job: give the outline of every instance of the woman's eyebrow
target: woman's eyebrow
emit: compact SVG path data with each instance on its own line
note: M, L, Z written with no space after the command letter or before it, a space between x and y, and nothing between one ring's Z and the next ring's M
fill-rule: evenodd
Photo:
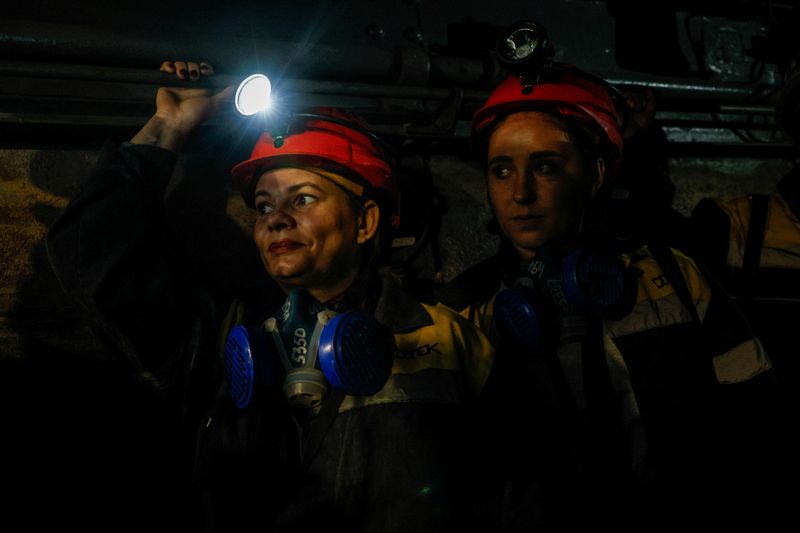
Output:
M316 189L322 192L323 190L322 188L313 182L307 181L308 182L303 182L290 186L288 189L289 192L294 192L304 187L308 186Z
M318 190L322 192L322 188L312 182L308 181L295 184L287 188L287 192L292 193L307 186L311 187ZM268 189L258 189L255 193L255 198L262 197L271 197L272 195Z
M562 152L551 150L542 150L544 151L533 152L529 154L528 159L531 160L537 159L545 157L558 157L562 158L565 156Z
M488 164L491 165L497 163L512 163L513 161L512 157L506 156L495 156L488 161Z
M539 159L545 157L558 157L562 158L565 157L563 153L559 151L555 150L540 150L542 151L531 152L528 157L529 160ZM513 158L509 156L500 155L494 157L489 160L488 164L490 165L498 163L513 163Z

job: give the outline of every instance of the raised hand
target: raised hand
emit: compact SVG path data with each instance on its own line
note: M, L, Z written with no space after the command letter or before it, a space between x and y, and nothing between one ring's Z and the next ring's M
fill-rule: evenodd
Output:
M163 72L175 73L180 82L173 86L159 87L156 98L156 113L130 141L135 144L150 144L174 151L178 151L196 127L215 114L223 103L230 100L234 89L231 85L221 90L195 86L191 83L198 80L203 76L214 76L214 69L210 64L203 62L164 61L159 69Z

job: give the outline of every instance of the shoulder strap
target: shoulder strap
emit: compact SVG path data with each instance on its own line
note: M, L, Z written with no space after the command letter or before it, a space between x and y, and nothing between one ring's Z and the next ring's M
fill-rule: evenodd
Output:
M666 245L656 242L652 242L647 245L653 257L662 269L664 274L669 282L673 287L682 303L689 311L695 323L700 324L700 321L695 304L675 256L671 249Z
M769 196L764 194L749 194L751 209L743 255L742 267L736 278L736 295L746 300L752 300L754 291L753 282L756 272L759 267L767 219Z

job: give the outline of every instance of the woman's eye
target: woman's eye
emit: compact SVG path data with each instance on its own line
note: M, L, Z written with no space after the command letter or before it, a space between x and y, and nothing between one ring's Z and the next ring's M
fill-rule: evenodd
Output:
M313 196L305 194L297 195L296 202L295 200L296 205L303 206L308 205L316 201L316 198Z
M551 162L543 161L535 164L534 170L536 173L545 175L549 174L553 174L559 171L561 167Z
M506 178L510 176L512 172L511 168L498 166L497 167L493 167L489 170L495 178L500 179Z
M257 210L260 216L261 215L266 215L272 213L274 209L272 206L266 203L262 203L257 206Z

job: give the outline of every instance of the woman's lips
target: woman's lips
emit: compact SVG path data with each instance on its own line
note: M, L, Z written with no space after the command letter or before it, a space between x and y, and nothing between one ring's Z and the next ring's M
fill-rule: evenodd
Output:
M543 216L539 215L527 214L522 215L518 215L511 217L511 220L525 222L536 220L543 220L544 218Z
M283 240L272 243L269 247L267 251L276 255L280 255L294 250L301 247L302 245L296 241L288 240Z
M518 215L510 218L511 222L523 229L534 229L539 227L545 222L545 217L538 215Z

